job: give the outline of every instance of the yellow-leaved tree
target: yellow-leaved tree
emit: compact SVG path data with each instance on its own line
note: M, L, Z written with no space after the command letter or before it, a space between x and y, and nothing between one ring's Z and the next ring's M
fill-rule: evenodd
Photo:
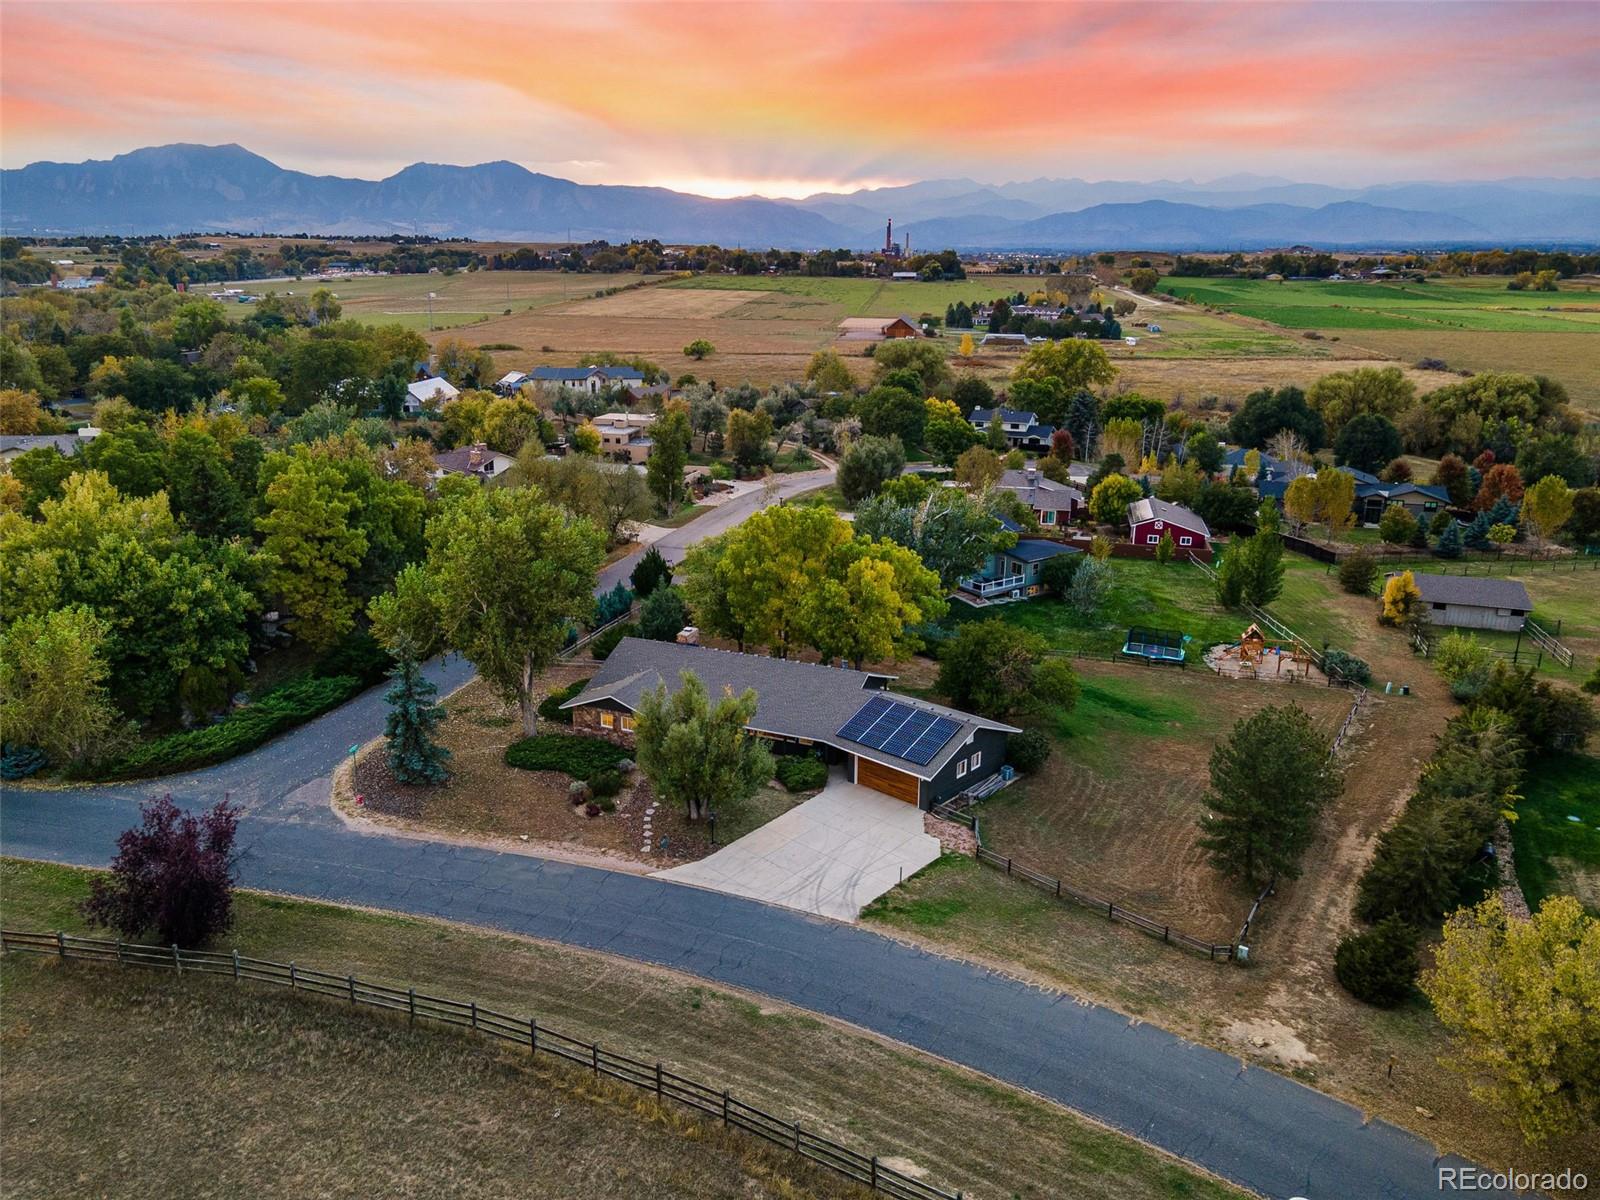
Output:
M963 357L970 357L974 354L975 346L973 337L970 333L962 334L958 348L959 355Z
M1600 1121L1600 922L1587 915L1575 897L1551 896L1528 921L1508 917L1497 894L1473 908L1460 910L1448 920L1433 968L1419 982L1452 1039L1453 1054L1443 1061L1473 1079L1473 1094L1501 1110L1531 1143L1570 1133Z
M1529 525L1537 538L1547 540L1553 537L1572 515L1574 504L1572 491L1559 475L1547 475L1525 490L1520 510L1524 522Z
M1421 595L1411 571L1408 570L1387 579L1382 594L1382 612L1379 620L1385 624L1398 626L1407 624L1414 614L1420 611Z

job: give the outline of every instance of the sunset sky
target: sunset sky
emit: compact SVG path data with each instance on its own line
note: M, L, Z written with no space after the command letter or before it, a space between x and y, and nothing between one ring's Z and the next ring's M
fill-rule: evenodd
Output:
M6 3L0 13L0 157L8 168L40 159L73 161L166 142L238 143L292 169L376 178L416 160L465 164L501 158L581 182L653 183L712 194L786 195L960 175L992 182L1040 177L1209 179L1241 172L1352 185L1393 180L1596 174L1600 148L1600 14L1595 4L1178 4L708 3L274 4Z

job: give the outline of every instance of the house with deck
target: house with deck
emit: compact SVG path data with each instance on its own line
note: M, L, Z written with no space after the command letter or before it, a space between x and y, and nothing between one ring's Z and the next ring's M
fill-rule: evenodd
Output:
M759 705L746 730L766 740L774 754L818 754L831 765L842 766L851 782L926 810L986 781L1004 766L1008 735L1021 731L1016 727L891 691L892 675L669 642L624 637L581 693L561 706L572 712L574 730L628 746L634 745L634 718L646 694L660 687L676 692L684 671L697 676L712 697L754 689Z
M1083 553L1082 549L1056 540L1024 537L1019 537L1013 547L991 553L977 572L957 582L965 600L982 604L1002 603L1035 597L1043 592L1043 569L1045 563L1056 557ZM1021 531L1015 523L1002 517L1002 524L1013 533Z
M1086 502L1083 493L1075 487L1049 479L1040 472L1034 464L1030 463L1023 468L1004 471L995 487L1012 493L1033 511L1041 527L1048 531L1064 528L1084 509Z
M647 462L654 441L647 435L656 418L653 414L616 411L594 418L592 424L600 435L602 455L615 461L638 465Z

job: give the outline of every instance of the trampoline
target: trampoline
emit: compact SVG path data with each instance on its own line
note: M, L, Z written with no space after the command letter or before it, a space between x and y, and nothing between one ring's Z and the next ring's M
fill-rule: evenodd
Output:
M1183 664L1186 654L1185 646L1189 638L1180 631L1160 630L1143 627L1134 627L1129 630L1121 654L1157 663Z

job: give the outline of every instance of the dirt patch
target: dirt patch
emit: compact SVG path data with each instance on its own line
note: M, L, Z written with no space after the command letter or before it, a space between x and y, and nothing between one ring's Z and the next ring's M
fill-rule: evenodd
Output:
M557 311L581 316L644 317L659 319L700 319L721 316L749 302L761 300L767 293L750 291L658 288L632 290L605 297L576 302Z
M1285 1067L1302 1066L1317 1062L1317 1058L1290 1028L1275 1020L1259 1019L1250 1021L1236 1020L1227 1025L1225 1036L1245 1047L1253 1054L1268 1058Z

